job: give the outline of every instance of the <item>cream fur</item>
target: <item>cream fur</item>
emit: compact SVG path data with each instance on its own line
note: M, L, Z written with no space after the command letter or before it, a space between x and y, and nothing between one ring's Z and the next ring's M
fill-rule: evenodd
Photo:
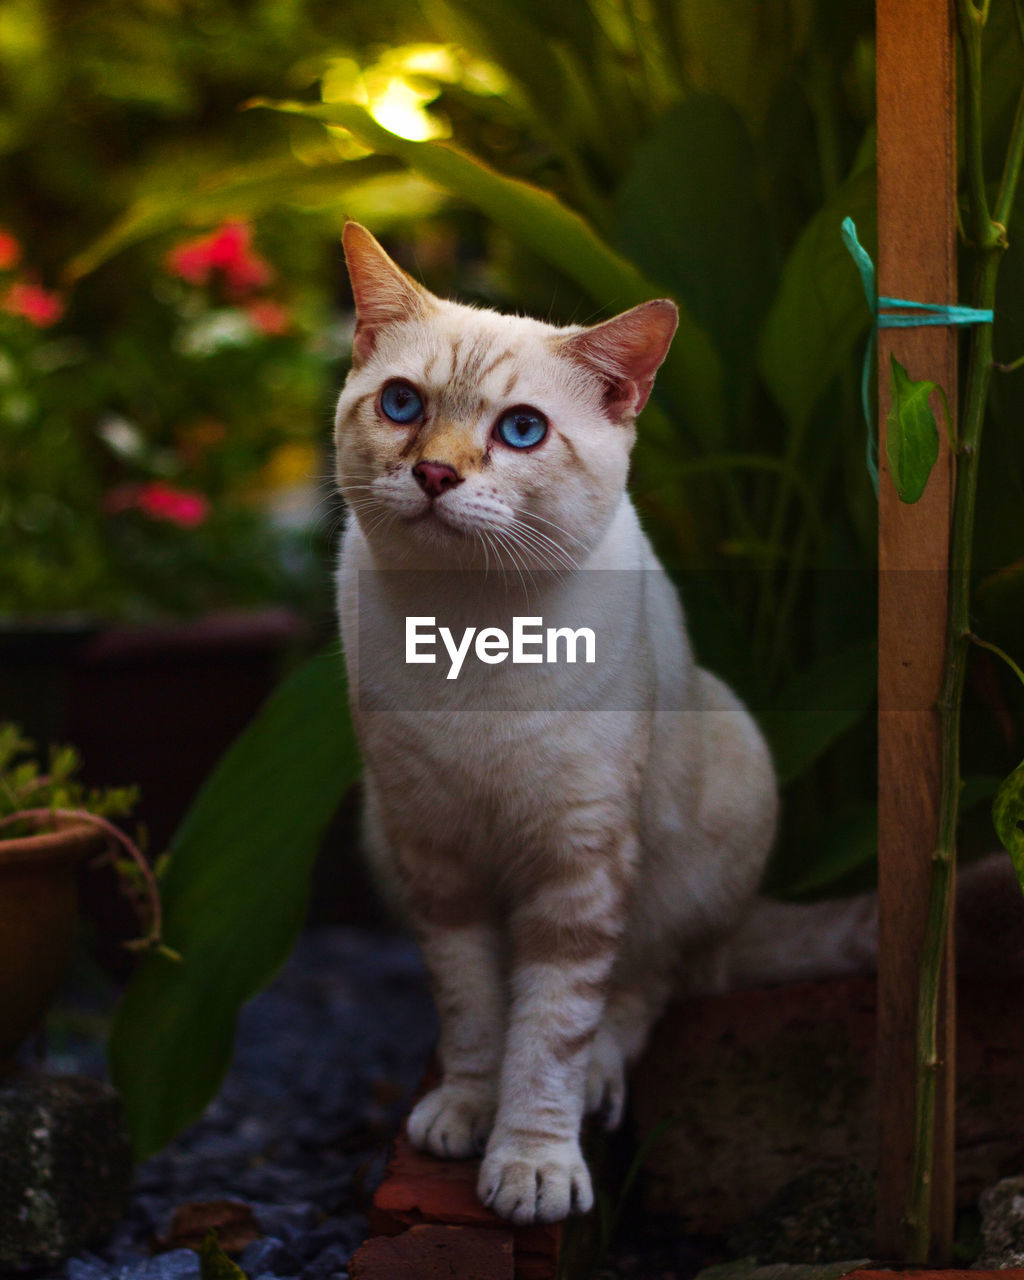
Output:
M720 681L694 664L676 591L660 567L625 490L635 409L667 347L664 302L653 320L633 312L627 328L597 335L598 344L623 343L625 376L611 394L598 363L566 349L566 329L437 300L410 282L406 317L393 319L405 279L363 229L348 229L345 241L361 316L371 316L375 287L387 294L388 318L360 329L357 361L340 398L337 415L338 483L351 508L338 571L338 607L366 774L366 835L371 858L405 903L432 977L440 1016L443 1084L419 1103L408 1123L413 1143L438 1155L465 1156L486 1145L479 1181L480 1197L513 1222L552 1221L593 1204L590 1178L579 1147L579 1125L587 1108L619 1122L626 1076L680 969L705 973L756 892L776 825L776 790L768 751L750 715ZM531 614L572 620L573 594L590 569L623 570L599 668L551 666L551 702L522 709L518 681L537 681L538 668L506 672L502 705L484 713L477 708L495 690L490 668L468 664L440 706L419 707L413 673L360 654L360 638L403 617L447 609L473 626L512 576L523 575ZM520 453L493 441L492 426L503 408L525 404L544 412L553 429L540 447ZM375 397L395 377L423 390L429 413L415 433L384 419ZM419 458L451 464L463 481L431 503L410 471ZM467 597L456 570L506 569L487 579ZM447 578L387 575L394 568L453 570Z

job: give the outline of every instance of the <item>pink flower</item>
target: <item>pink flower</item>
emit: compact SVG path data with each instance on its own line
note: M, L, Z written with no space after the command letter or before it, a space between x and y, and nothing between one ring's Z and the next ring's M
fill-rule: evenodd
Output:
M9 232L0 227L0 270L8 270L17 264L21 256L21 246L18 240Z
M0 299L0 307L8 313L22 317L37 327L44 328L52 325L62 317L64 310L64 303L58 294L47 290L35 283L27 280L13 282Z
M286 307L270 299L255 299L246 304L245 311L255 328L268 336L279 336L288 332L291 326L291 315Z
M166 259L167 269L193 285L206 286L218 274L233 294L243 295L265 286L273 279L273 273L269 263L251 249L252 229L246 222L228 222L209 235L188 241L171 250Z
M121 486L110 491L105 495L104 508L110 514L117 514L127 510L136 509L153 519L170 522L184 528L191 528L202 524L209 515L210 507L208 499L201 493L176 488L161 482L152 482L147 484Z

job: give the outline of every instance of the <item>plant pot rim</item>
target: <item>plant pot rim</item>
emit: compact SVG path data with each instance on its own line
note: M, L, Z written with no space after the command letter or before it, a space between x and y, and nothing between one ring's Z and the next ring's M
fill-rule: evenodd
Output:
M74 865L90 853L100 851L108 839L100 829L80 819L57 818L55 829L44 830L36 834L5 839L0 835L0 877L10 870L49 865Z

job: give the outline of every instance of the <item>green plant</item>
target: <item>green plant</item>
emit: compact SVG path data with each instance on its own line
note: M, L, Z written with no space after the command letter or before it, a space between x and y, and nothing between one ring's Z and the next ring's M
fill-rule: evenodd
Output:
M343 670L339 656L332 651L313 660L289 676L217 766L175 835L160 883L164 911L162 936L182 961L175 964L165 951L145 956L116 1011L109 1044L110 1074L124 1098L137 1155L141 1158L157 1150L198 1115L213 1096L230 1062L236 1016L241 1005L265 985L288 956L304 918L311 865L322 833L346 787L359 776L359 756L347 714Z
M23 736L18 726L6 721L0 724L0 842L55 829L59 822L75 822L94 826L108 838L111 857L125 889L135 905L141 919L147 922L144 936L125 945L134 951L156 950L171 959L179 958L163 944L161 902L155 878L138 844L109 820L115 816L127 816L139 799L136 787L86 788L76 777L82 764L77 752L71 746L50 746L45 772L33 756L35 744Z
M944 679L938 705L941 740L939 811L918 993L913 1168L905 1216L911 1233L911 1262L926 1263L931 1249L939 1014L956 864L961 797L961 739L965 674L972 641L1001 658L1024 685L1024 672L999 646L977 638L971 626L972 557L982 437L993 367L993 313L999 268L1004 254L1024 156L1024 91L1022 87L993 202L985 178L983 91L983 37L991 0L958 0L956 11L964 85L964 148L966 156L966 214L963 231L973 262L972 304L978 319L972 327L961 428L952 442L956 460L950 551L949 590ZM901 501L919 501L939 452L939 430L928 401L940 389L932 381L913 381L894 357L891 362L892 403L888 419L887 450ZM998 788L993 809L996 830L1011 855L1024 888L1024 860L1020 833L1024 828L1024 790L1020 783L1022 765ZM1024 12L1015 5L1022 55L1024 51Z

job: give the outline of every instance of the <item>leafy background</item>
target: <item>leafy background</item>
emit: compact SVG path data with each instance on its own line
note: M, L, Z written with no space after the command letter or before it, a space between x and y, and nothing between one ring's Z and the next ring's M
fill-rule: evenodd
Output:
M872 883L876 836L874 756L875 512L858 387L869 316L858 275L839 238L842 218L853 216L863 243L875 255L872 5L811 0L561 0L438 0L335 4L230 0L11 0L0 5L2 219L29 244L44 278L68 290L69 320L96 348L123 336L150 296L157 265L176 238L245 217L314 322L349 306L336 236L347 215L364 220L431 289L569 322L595 320L648 297L669 294L681 305L682 328L642 421L630 485L646 525L681 587L700 660L732 682L755 710L770 739L785 792L783 829L766 887L792 897L840 893ZM228 1058L233 1011L286 953L299 923L311 848L355 766L333 664L318 660L285 688L212 777L177 838L165 884L168 941L186 955L186 974L151 956L129 991L114 1035L113 1059L134 1111L139 1149L154 1149L201 1106ZM978 629L1011 653L1024 654L1024 372L999 376L987 429L976 540ZM985 654L975 655L964 751L966 848L987 849L995 841L983 802L1020 757L1021 694ZM1022 63L1010 5L994 5L986 39L987 129L996 154L1005 142ZM273 778L295 834L291 880L268 851L266 878L281 891L236 903L230 885L264 831L260 787ZM1024 255L1012 228L995 328L999 359L1024 351ZM204 1008L192 984L214 963L216 934L227 938L237 979L216 1009ZM337 767L311 784L309 805L291 804L293 751L325 752ZM306 409L311 433L325 441L331 392L345 365L326 361ZM279 731L290 700L337 709L303 742ZM193 1095L156 1088L154 1072L204 1079ZM205 879L196 868L206 855L223 871Z

